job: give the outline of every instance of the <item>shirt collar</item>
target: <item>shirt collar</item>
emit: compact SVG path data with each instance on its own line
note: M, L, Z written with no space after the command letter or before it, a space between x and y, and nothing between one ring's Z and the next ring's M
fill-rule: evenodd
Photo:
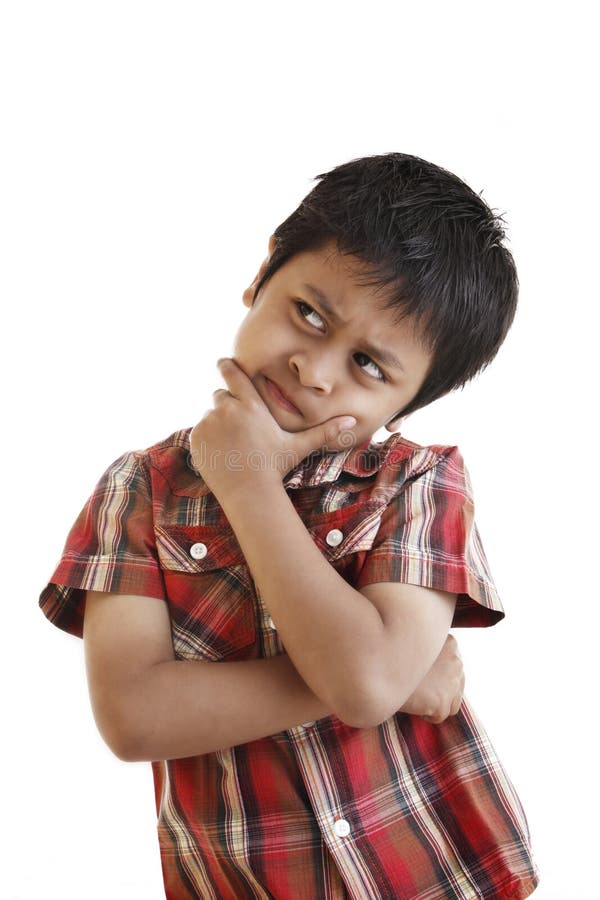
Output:
M398 462L408 457L414 452L416 445L403 439L400 434L393 434L383 442L368 440L348 450L331 453L317 451L307 457L284 478L284 487L293 489L335 482L343 471L358 477L367 477L376 473L385 465Z
M358 446L334 453L316 451L305 458L283 478L283 483L286 488L297 489L335 482L342 473L364 478L374 475L385 466L396 464L408 459L420 446L403 438L400 434L395 433L382 442L367 440ZM189 441L192 428L188 428L170 437L166 443L170 448L174 438L177 445L188 451L186 455L187 469L191 481L182 485L178 482L177 494L189 489L195 496L208 492L209 488L199 479L189 451ZM167 476L173 463L168 461L161 465L161 453L153 453L153 464ZM157 449L163 448L163 443Z

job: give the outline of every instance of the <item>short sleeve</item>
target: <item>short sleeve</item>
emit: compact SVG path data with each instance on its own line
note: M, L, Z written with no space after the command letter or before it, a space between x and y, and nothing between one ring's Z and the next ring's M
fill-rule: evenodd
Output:
M82 638L86 590L134 594L166 599L166 593L155 544L151 495L147 473L140 454L133 452L122 455L104 473L70 531L59 563L39 598L39 606L52 623L70 633Z
M356 583L357 588L376 582L401 582L456 593L458 597L453 626L485 626L494 624L504 617L504 611L491 575L478 530L474 520L474 507L470 479L458 447L449 447L434 456L434 462L414 477L405 472L398 472L399 489L385 508L373 546L366 555Z

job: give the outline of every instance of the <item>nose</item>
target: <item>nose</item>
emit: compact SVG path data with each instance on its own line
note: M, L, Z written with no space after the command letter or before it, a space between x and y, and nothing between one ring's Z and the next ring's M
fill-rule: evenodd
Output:
M289 366L304 387L311 387L324 394L330 393L333 388L335 378L336 364L332 357L322 353L314 353L310 355L305 352L293 354L289 360Z

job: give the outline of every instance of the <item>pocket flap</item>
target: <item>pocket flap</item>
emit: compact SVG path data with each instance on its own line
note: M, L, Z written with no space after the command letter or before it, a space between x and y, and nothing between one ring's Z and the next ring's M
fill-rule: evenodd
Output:
M245 558L232 529L221 526L185 526L171 525L164 527L156 524L155 529L157 550L162 568L166 570L192 573L203 573L222 568L237 565L245 565Z
M328 514L317 521L313 521L309 527L309 531L315 543L326 557L333 562L344 556L361 551L369 550L372 546L380 526L382 511L380 507L363 505L353 514L348 515L349 511L344 509Z

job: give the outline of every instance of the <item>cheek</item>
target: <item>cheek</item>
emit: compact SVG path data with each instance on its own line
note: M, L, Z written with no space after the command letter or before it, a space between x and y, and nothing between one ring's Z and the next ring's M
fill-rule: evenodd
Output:
M254 357L259 346L258 334L258 330L255 326L254 322L246 319L241 325L235 335L233 343L233 354L238 361L249 361Z
M355 403L347 403L341 405L339 411L336 409L336 415L352 415L356 420L356 425L352 427L349 431L352 436L352 444L355 445L371 437L377 426L372 414L367 410L361 408Z
M370 438L391 420L397 411L397 408L391 409L370 405L368 409L363 411L363 415L357 416L358 422L358 426L364 436L363 439Z
M293 352L293 340L290 340L290 331L285 324L273 318L263 317L244 322L239 328L234 340L236 358L238 353L245 359L255 361L256 365L260 366L276 358L285 357Z
M245 332L247 328L247 319L244 319L238 327L233 339L232 346L237 349L243 341Z

